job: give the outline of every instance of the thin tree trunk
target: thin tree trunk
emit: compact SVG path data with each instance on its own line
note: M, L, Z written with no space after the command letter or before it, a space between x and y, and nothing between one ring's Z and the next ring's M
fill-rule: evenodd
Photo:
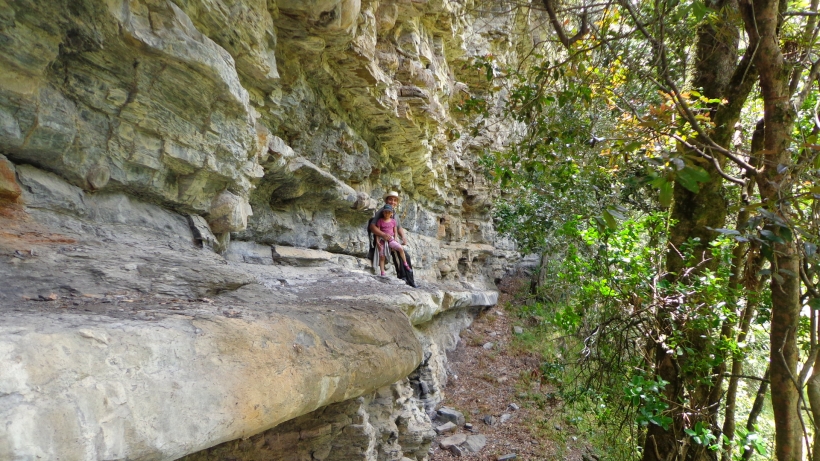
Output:
M753 431L758 417L762 410L765 402L765 398L768 391L769 382L767 381L770 377L770 367L767 367L762 380L759 386L757 394L748 417L746 427L747 431ZM749 449L745 449L742 456L743 461L749 461L755 450L750 447Z
M795 115L790 105L789 72L780 48L778 34L780 2L775 0L746 0L741 8L751 48L756 49L755 63L759 72L761 93L764 104L764 166L757 182L765 207L787 221L788 204L779 200L782 192L788 190L788 179L784 174L791 164L788 148ZM799 290L799 259L795 245L775 223L769 223L766 229L783 238L784 242L772 242L772 277L771 281L772 309L770 336L771 395L775 424L775 457L781 461L802 460L802 429L799 416L799 391L796 384L798 353L796 333L800 313Z
M754 248L750 248L744 271L739 266L738 253L746 249L748 245L738 244L733 253L733 270L729 286L739 292L742 288L746 289L746 307L743 312L737 337L737 344L745 341L752 319L757 308L762 279L757 275L762 267L764 261L758 250L753 252ZM737 393L739 377L742 373L744 357L733 357L730 379L727 388L727 398L724 413L724 424L721 432L725 437L721 461L730 461L733 447L731 443L734 439L735 431L735 416ZM751 153L754 158L763 150L764 135L763 130L763 119L757 123L752 136L751 145ZM742 226L746 224L750 216L749 208L744 206L738 214L737 225ZM746 201L752 195L754 188L754 182L749 181L744 192ZM759 169L759 159L753 159L752 164ZM743 273L743 280L738 276ZM719 388L719 381L714 387Z
M532 274L532 277L530 283L530 293L540 300L544 300L545 293L543 293L543 289L546 279L547 273L547 265L550 260L546 251L541 254L536 272Z
M698 32L696 74L691 86L702 90L707 98L726 99L727 103L715 107L712 114L715 125L709 134L713 142L725 147L730 145L739 114L755 82L757 74L749 51L737 65L736 23L732 22L738 6L736 0L725 0L714 5L720 20L702 25ZM677 360L687 361L688 353L680 357L669 354L665 345L658 343L655 352L656 374L669 383L664 390L665 399L669 403L673 422L669 430L653 425L648 427L643 454L643 461L657 461L673 459L707 461L716 459L718 455L702 446L688 446L683 449L679 441L687 439L682 430L700 421L713 428L716 424L723 370L718 373L717 381L713 383L704 376L682 376ZM683 244L696 238L700 242L694 245L694 260L704 262L695 272L716 268L718 261L711 256L710 243L717 235L712 229L725 227L726 218L726 200L724 196L723 181L714 165L689 152L690 159L709 172L711 180L700 185L700 190L695 194L678 183L674 184L674 203L669 217L676 223L670 229L670 248L666 256L666 266L670 280L679 277L689 264L680 257L679 250ZM687 325L671 325L676 321L660 312L658 318L664 336L670 336L674 330L684 331L694 354L705 353L713 340L709 332L694 329ZM684 396L685 383L703 383L695 386L689 395ZM680 408L679 403L687 399L689 409Z
M811 457L811 461L820 461L820 430L818 430L817 423L820 422L820 354L817 354L813 366L812 374L807 383L807 395L813 419L815 423ZM816 322L816 310L813 314Z
M727 439L724 444L721 460L728 461L732 460L732 447L731 443L734 439L736 423L735 418L737 392L740 376L743 372L743 363L746 357L734 357L732 362L731 373L727 388L727 394L724 416L723 434ZM756 275L762 267L763 259L757 252L754 256L750 256L746 271L745 280L751 282L745 284L746 291L751 295L746 297L746 305L740 323L737 338L737 344L745 341L759 301L759 296L762 280Z

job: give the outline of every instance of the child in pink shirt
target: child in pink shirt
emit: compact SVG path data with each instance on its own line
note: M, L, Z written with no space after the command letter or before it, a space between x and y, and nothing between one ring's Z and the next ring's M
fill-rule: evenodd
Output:
M392 217L394 212L393 207L389 205L385 205L382 213L382 217L377 220L376 227L388 236L385 238L379 238L377 242L379 254L379 264L382 277L385 275L385 261L389 254L389 248L398 252L402 260L405 270L412 271L407 262L403 248L395 239L396 229L396 222Z

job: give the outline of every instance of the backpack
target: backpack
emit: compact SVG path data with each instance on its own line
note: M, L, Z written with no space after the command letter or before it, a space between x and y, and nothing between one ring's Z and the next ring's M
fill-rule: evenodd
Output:
M375 216L369 219L366 226L366 232L368 236L369 248L368 253L368 257L367 255L368 260L372 261L374 257L376 248L376 235L371 232L370 226L376 222L378 218Z

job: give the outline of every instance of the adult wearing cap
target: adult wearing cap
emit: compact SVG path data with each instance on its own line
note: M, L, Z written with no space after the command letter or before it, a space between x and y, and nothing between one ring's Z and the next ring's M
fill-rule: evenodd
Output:
M398 217L398 212L395 212L393 218L396 222L396 232L401 241L407 262L412 269L413 265L411 261L411 257L407 247L409 241ZM401 265L398 257L393 256L393 262L396 269L397 277L404 280L410 286L416 287L412 270L406 271L402 263ZM382 238L390 237L377 227L376 222L383 214L384 206L376 211L368 226L370 233ZM385 205L389 205L396 210L401 200L398 192L394 191L390 191L383 196ZM374 251L374 243L371 238L371 251ZM374 259L374 264L378 261Z

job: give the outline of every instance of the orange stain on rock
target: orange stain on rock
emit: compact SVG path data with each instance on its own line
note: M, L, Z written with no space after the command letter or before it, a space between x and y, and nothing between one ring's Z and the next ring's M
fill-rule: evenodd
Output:
M0 248L8 250L19 250L21 246L37 245L41 246L76 243L75 239L63 235L50 232L41 225L33 221L20 204L0 201Z

